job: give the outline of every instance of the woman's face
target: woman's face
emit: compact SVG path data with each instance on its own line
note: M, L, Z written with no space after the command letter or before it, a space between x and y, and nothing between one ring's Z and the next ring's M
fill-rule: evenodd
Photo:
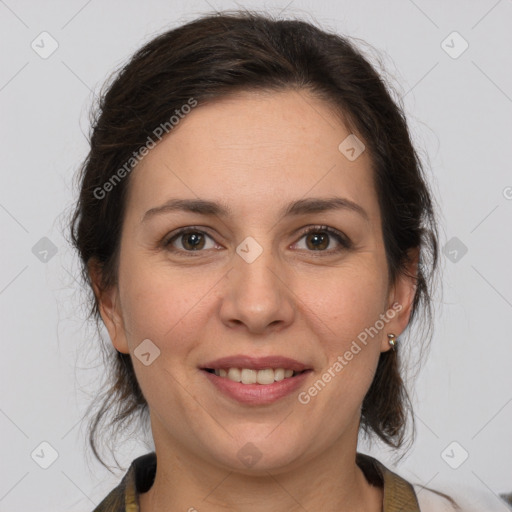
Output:
M132 173L121 239L118 286L102 296L102 315L116 349L131 355L140 387L149 405L156 448L167 446L202 461L242 472L286 470L338 447L355 449L362 401L372 381L381 352L390 349L387 333L400 334L406 326L415 287L403 279L390 288L381 229L381 220L368 151L361 151L329 106L304 92L244 93L193 109L166 138L147 154ZM283 379L283 371L257 373L258 368L293 369L307 372ZM204 202L202 208L186 208L187 202ZM254 377L273 384L248 383ZM206 370L224 370L219 376Z

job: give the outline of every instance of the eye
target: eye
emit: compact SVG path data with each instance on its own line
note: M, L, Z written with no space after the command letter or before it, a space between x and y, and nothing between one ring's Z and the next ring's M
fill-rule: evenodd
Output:
M191 227L187 227L179 231L162 243L166 248L174 252L199 252L204 249L210 249L215 248L215 243L209 247L207 245L207 239L213 240L208 234L201 230ZM182 246L180 247L176 247L175 242Z
M305 237L306 243L306 250L332 253L336 253L350 248L352 245L351 241L344 235L340 232L327 226L313 226L307 228L301 233L302 235L301 239ZM326 250L331 244L333 238L339 245L337 248Z
M334 229L327 226L311 226L301 231L301 239L306 239L306 251L311 252L337 253L352 247L351 241L342 233ZM179 230L161 243L168 250L172 252L186 254L190 256L195 252L200 252L205 249L214 249L218 247L212 237L202 230L192 226ZM337 248L328 249L332 244L332 239L339 244ZM210 240L210 246L208 246L208 240ZM298 241L293 245L298 245Z

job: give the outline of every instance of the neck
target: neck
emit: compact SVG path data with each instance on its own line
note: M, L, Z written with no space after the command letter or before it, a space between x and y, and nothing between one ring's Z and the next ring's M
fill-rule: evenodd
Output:
M256 476L231 471L211 464L189 452L184 452L179 443L157 443L158 436L154 436L157 456L157 469L153 485L149 491L140 495L140 512L171 512L179 510L193 512L204 510L211 512L224 512L241 509L245 512L302 512L306 510L318 510L344 512L352 511L382 512L383 490L369 484L362 471L355 462L356 443L349 443L342 437L324 453L314 458L295 465L293 469L273 469Z

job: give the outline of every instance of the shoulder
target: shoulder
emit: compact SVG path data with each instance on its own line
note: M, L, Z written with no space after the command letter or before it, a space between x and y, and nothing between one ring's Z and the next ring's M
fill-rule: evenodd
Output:
M139 494L145 492L152 486L155 477L157 460L155 452L150 452L134 459L118 486L117 485L92 512L124 512L127 510L138 510L139 506Z
M448 481L437 488L428 487L406 480L397 473L392 471L378 460L370 456L358 453L357 462L364 471L370 483L376 484L369 477L372 473L368 470L373 467L379 475L384 487L385 498L388 497L388 508L384 507L384 511L399 510L405 510L402 505L404 499L408 503L409 509L422 512L512 512L512 494L507 496L501 496L483 487L478 488L472 487L457 481ZM416 506L412 502L417 502Z
M421 512L480 512L484 510L487 512L505 512L512 509L502 500L495 494L489 491L476 490L462 484L451 484L449 490L436 490L424 487L418 484L414 484L413 487L417 497Z

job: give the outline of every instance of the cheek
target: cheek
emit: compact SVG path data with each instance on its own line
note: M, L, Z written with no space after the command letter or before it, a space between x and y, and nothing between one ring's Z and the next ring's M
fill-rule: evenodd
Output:
M161 268L139 265L138 269L126 269L124 282L120 280L120 287L123 316L129 344L133 348L144 339L149 338L162 348L172 340L173 348L178 349L189 341L194 339L194 326L197 334L197 329L201 320L201 315L208 303L208 294L215 282L210 276L204 279L195 277L182 272L164 273Z
M385 325L380 319L385 307L386 283L376 265L357 265L340 269L315 281L314 287L304 285L301 295L304 311L304 317L309 324L309 330L316 337L315 342L323 355L323 367L320 377L329 389L324 398L328 395L335 400L340 400L347 405L348 409L355 408L362 400L372 381L381 351L381 340L386 334ZM323 384L319 382L317 389L323 389Z
M319 274L313 281L304 279L301 286L300 300L304 305L305 315L312 320L316 319L320 331L333 346L343 348L345 342L349 342L355 338L362 332L374 325L384 311L386 300L386 285L381 273L376 265L354 265L336 269L329 273Z

